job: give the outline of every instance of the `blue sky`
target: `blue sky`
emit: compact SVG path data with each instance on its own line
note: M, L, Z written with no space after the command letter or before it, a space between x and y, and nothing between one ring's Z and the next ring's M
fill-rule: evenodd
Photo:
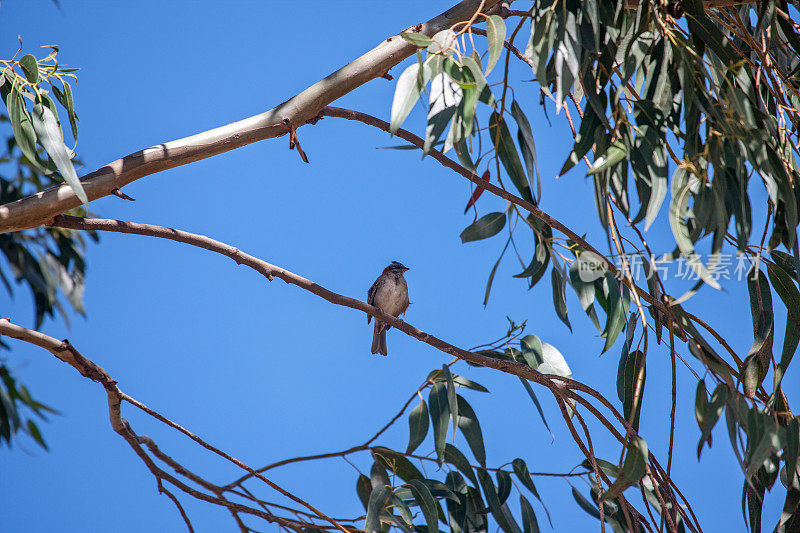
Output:
M41 331L69 341L118 380L122 390L250 465L257 466L294 456L339 450L365 441L397 411L428 373L450 358L394 330L388 334L389 358L369 355L371 329L360 312L333 306L311 294L277 280L271 283L226 258L192 247L140 236L104 234L100 245L89 247L85 319L75 316L70 330L61 322L47 321ZM303 164L284 138L267 140L219 156L141 179L123 189L135 202L106 197L90 205L100 216L169 226L218 239L345 295L363 299L374 278L392 259L405 263L412 302L407 321L464 349L500 337L511 317L564 353L576 377L615 400L619 345L600 357L603 343L569 290L567 299L574 335L555 317L548 279L528 292L524 281L511 277L522 269L510 253L498 269L488 308L482 305L486 279L505 241L501 237L462 245L458 236L473 216L463 214L470 183L416 152L376 149L397 143L385 133L358 123L330 118L297 131L311 164ZM39 45L59 44L61 61L82 69L74 93L81 121L78 150L87 172L136 150L186 136L266 111L404 28L434 16L450 5L445 2L188 2L63 2L60 10L46 0L3 1L0 56L11 57L22 35L25 52L40 53ZM109 425L104 391L43 351L14 341L9 364L41 400L63 411L43 427L50 453L25 440L0 454L2 518L6 531L174 531L184 527L171 501L158 494L154 478ZM566 472L582 460L546 391L537 389L556 436L553 443L516 378L458 364L454 370L486 385L493 394L466 393L482 424L490 465L499 466L521 455L533 471ZM722 426L714 432L714 443L698 464L695 450L699 433L694 418L695 377L681 366L674 477L709 530L744 531L740 508L742 479ZM584 181L585 167L555 178L572 144L565 122L548 103L551 125L539 109L538 92L527 69L514 67L515 94L532 121L544 179L542 207L602 249L605 239L596 219L591 182ZM363 512L355 494L356 470L340 459L275 469L270 478L333 516L349 516ZM730 280L722 293L705 287L687 307L713 324L744 355L753 341L745 285ZM650 352L641 431L656 454L665 455L669 421L669 353L660 346ZM239 475L236 470L155 421L126 406L124 413L138 433L152 436L167 453L221 484ZM585 530L599 525L575 505L565 480L536 479L557 531ZM394 83L378 78L334 103L388 119ZM234 531L236 526L225 511L182 497L197 531ZM30 328L33 314L28 296L20 290L13 300L0 293L2 315ZM661 252L673 247L664 211L647 238ZM403 419L378 443L404 449L408 427ZM767 497L765 527L773 527L783 501ZM504 208L504 202L485 193L478 204L481 214ZM601 439L598 455L615 460L620 450ZM405 125L421 133L424 115L418 107ZM791 369L784 382L788 395L797 394L797 373ZM700 369L683 345L678 350L696 370ZM783 332L784 314L778 309L776 327ZM368 456L353 461L368 470ZM763 198L762 187L751 187L755 197ZM549 529L538 506L539 524ZM759 213L752 227L764 226Z

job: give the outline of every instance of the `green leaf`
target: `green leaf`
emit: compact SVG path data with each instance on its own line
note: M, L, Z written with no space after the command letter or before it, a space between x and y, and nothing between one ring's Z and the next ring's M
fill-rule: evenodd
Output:
M28 82L35 84L38 82L39 73L37 60L32 54L26 54L20 59L19 64L25 75Z
M534 484L528 468L524 460L520 458L516 458L512 462L513 471L521 483L541 502L541 498Z
M523 378L518 376L520 381L534 404L543 423L546 428L550 433L552 438L554 438L552 433L547 422L541 406L539 401L532 388L530 384L527 380Z
M381 529L380 513L384 510L392 494L390 487L386 486L377 486L371 492L368 503L364 529L368 533L372 533Z
M649 229L655 220L666 197L668 186L668 181L666 176L659 173L651 174L652 187L651 185L649 201L647 205L645 221L645 232Z
M639 482L645 474L648 454L648 449L646 443L641 437L633 436L630 441L627 447L627 452L619 476L615 481L602 495L602 500L608 500L616 498L627 488L634 484Z
M448 405L450 411L453 424L453 434L455 438L455 433L458 422L458 404L457 402L455 384L448 365L444 364L443 367L443 372L446 381Z
M427 154L437 142L455 113L462 99L462 89L442 72L432 78L429 99L429 109L427 120L425 142L423 151Z
M568 318L565 296L565 280L558 269L554 266L551 272L552 290L552 294L554 305L557 315L562 322L572 331L571 325Z
M772 356L772 349L774 334L774 322L770 287L765 274L753 266L747 276L747 281L753 325L754 337L754 342L743 365L742 378L746 394L752 398L756 390L766 375Z
M500 470L496 472L496 477L498 484L498 498L501 504L504 504L510 494L512 483L510 475L507 471Z
M522 273L513 276L519 278L529 277L529 287L531 287L539 281L546 271L550 258L550 250L548 244L549 240L552 239L552 233L546 225L542 233L534 232L534 253L531 262ZM535 219L530 214L528 221L535 224Z
M582 509L589 514L599 520L600 516L597 506L592 504L586 497L581 494L572 486L572 493L573 497Z
M445 447L444 460L454 466L460 471L476 485L479 483L472 468L468 460L461 451L448 442Z
M399 513L402 520L408 526L413 526L413 516L409 508L402 499L395 494L393 494L390 500L392 507L396 509ZM304 532L308 530L304 530Z
M423 34L419 33L407 32L403 32L405 33L400 33L400 37L409 42L421 48L425 48L432 44L433 40L429 37Z
M480 384L470 380L462 376L455 375L454 378L454 383L458 386L481 392L485 392L488 393L489 391L487 388Z
M506 223L506 217L505 213L498 212L494 212L483 216L462 231L460 237L463 243L484 239L494 236L502 230Z
M771 284L787 308L787 320L784 337L784 341L781 360L775 369L774 388L777 394L782 379L794 355L800 340L800 294L786 270L767 262L767 270ZM771 254L775 257L775 250Z
M441 464L443 459L448 423L450 416L448 407L447 392L445 386L441 383L434 383L429 394L429 412L433 426L434 442L437 455L437 460Z
M608 311L606 323L603 333L605 337L605 343L602 353L606 352L614 343L616 339L621 332L626 322L626 312L624 300L620 290L621 282L609 273L606 273L604 281L608 289L607 301L608 303Z
M28 419L27 422L27 432L40 446L46 450L50 450L49 449L44 440L37 425L32 420Z
M569 270L570 283L579 299L582 308L591 320L598 331L602 332L597 314L593 306L595 299L595 285L591 278L595 275L587 270L594 267L594 263L587 261L584 253L581 253L577 260L572 263ZM603 271L598 270L601 275ZM587 280L582 279L586 276Z
M525 171L518 155L515 144L509 132L505 122L495 111L490 117L489 128L490 135L497 154L506 171L523 199L529 202L533 202L532 194L525 175Z
M36 168L43 172L46 170L41 167L37 161L36 142L36 134L26 107L23 97L15 86L7 97L6 103L9 111L9 115L15 140L26 159Z
M585 115L581 122L578 133L575 138L575 144L561 170L559 176L563 175L581 160L591 148L594 142L596 131L602 127L602 123L590 105L585 109Z
M412 410L409 416L409 443L405 453L412 454L424 440L427 434L429 426L429 415L427 406L424 400L421 400L420 404Z
M670 205L669 220L672 231L679 249L689 265L705 283L716 289L721 289L720 285L711 275L707 268L703 265L695 251L686 220L686 211L691 192L686 170L678 168L673 175L672 188L672 200Z
M416 479L423 479L424 477L418 469L402 454L385 447L375 447L371 450L375 460L389 470L393 472L403 480L407 482Z
M70 85L65 82L63 84L64 88L64 92L58 89L58 87L54 85L52 87L54 95L61 105L67 110L73 137L77 142L78 137L77 122L77 116L74 109L74 104L72 92Z
M389 476L381 462L375 461L372 466L370 470L370 482L373 489L377 487L384 486L389 486L390 484Z
M496 64L502 52L504 44L506 32L506 27L503 19L497 15L491 15L486 22L486 29L487 35L489 56L486 71L487 77Z
M32 118L33 126L39 141L55 164L64 179L83 204L88 204L88 198L76 173L70 157L70 151L64 143L57 118L49 108L40 104L36 104L33 109Z
M372 486L369 478L360 473L357 479L356 490L358 496L365 510L367 510L369 501L370 495L372 491Z
M536 148L530 123L516 100L512 100L511 112L518 126L518 140L526 167L529 183L531 184L535 181L537 185L537 192L535 198L536 202L541 201L541 183L536 152Z
M446 153L452 147L462 142L471 134L473 125L475 109L478 101L478 85L470 67L458 65L452 58L443 58L442 63L442 69L461 89L463 95L454 116L442 151Z
M484 299L483 304L485 308L487 306L490 293L493 283L494 278L497 270L512 239L509 237L500 255L494 265L490 273L486 286Z
M458 425L468 444L473 454L480 465L485 466L486 462L486 457L482 433L478 420L470 404L461 396L457 394L457 400L459 412Z
M421 509L425 518L429 532L438 532L438 515L436 503L431 493L426 484L419 480L413 480L407 485Z
M532 507L528 500L520 493L520 503L522 520L524 533L539 533L540 531L536 517Z
M520 347L522 355L526 362L531 368L536 369L542 364L544 363L543 349L541 340L535 335L528 335L520 340Z
M543 342L542 345L542 354L545 362L536 369L542 373L567 377L571 377L571 370L563 355L559 350L549 343Z
M612 167L624 159L627 155L627 148L624 142L620 139L617 139L608 149L605 154L597 158L592 166L587 173L587 175L592 175L603 171Z
M420 67L420 63L418 62L407 67L398 79L393 100L390 117L390 133L394 134L404 121L419 98L422 91L430 76L430 69L426 66Z
M634 430L638 432L641 407L646 374L645 356L643 352L637 349L629 354L626 347L621 356L618 371L618 375L617 379L618 389L622 391L620 399L623 403L623 412L625 419L629 421Z
M491 512L501 529L506 533L523 533L506 507L502 505L499 499L490 475L483 469L477 469L479 481Z
M701 432L701 437L697 449L697 455L699 460L704 444L708 443L709 448L711 445L711 433L718 420L727 401L727 388L724 384L717 385L709 403L706 392L705 381L701 379L696 389L695 410L696 419Z

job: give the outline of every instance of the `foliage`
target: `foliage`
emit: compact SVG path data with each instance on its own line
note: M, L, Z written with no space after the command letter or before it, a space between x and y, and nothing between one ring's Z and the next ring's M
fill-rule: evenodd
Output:
M580 478L589 491L570 486L577 506L618 532L667 527L670 531L701 530L697 516L639 433L648 357L658 347L670 357L675 388L678 342L683 342L704 370L695 390L694 410L699 432L698 461L723 415L730 443L742 472L743 515L751 531L761 531L764 493L784 486L785 504L774 530L796 531L800 522L800 419L792 413L782 381L800 340L800 255L796 234L799 206L800 39L796 4L764 2L719 7L696 0L677 2L542 0L519 12L499 11L517 23L512 29L499 14L482 14L430 37L411 29L401 36L418 48L415 60L398 77L388 129L396 134L419 100L427 97L423 153L450 153L482 184L471 194L465 211L474 210L474 220L460 233L463 244L488 239L508 231L505 244L488 277L484 305L500 262L515 239L527 243L531 260L516 277L535 287L549 270L555 315L571 330L565 288L570 287L603 340L596 348L604 354L621 342L616 386L618 403L570 377L569 365L559 351L512 322L503 338L472 350L495 367L518 376L546 427L550 428L530 381L549 389L584 460L561 478ZM435 532L443 523L454 533L500 529L506 533L539 532L541 498L524 458L516 458L499 467L489 466L481 425L469 399L484 388L445 365L431 372L396 416L370 440L346 451L291 459L264 467L222 487L205 481L147 442L115 427L133 446L147 445L152 454L207 491L201 498L228 507L244 531L239 512L260 516L294 531L321 531L324 516L264 501L243 485L274 466L368 452L373 460L369 475L359 474L355 489L365 511L349 529L327 518L338 529L386 532L390 530ZM60 176L85 200L57 121L56 105L42 86L48 82L75 129L76 119L65 69L57 66L55 52L40 62L28 55L6 63L0 86L10 114L20 172L26 168L28 183ZM583 160L610 251L605 255L542 211L541 180L532 124L522 105L533 98L568 118L574 140L559 174L579 168ZM733 249L752 264L747 279L754 340L748 354L737 354L713 328L684 308L702 287L722 288L715 274L725 249ZM70 298L83 276L82 241L49 228L18 238L17 249L42 248L38 262L10 263L18 277L44 298L36 320L58 308L55 286ZM12 405L19 401L39 414L43 409L4 369L5 440L22 425ZM657 262L682 257L697 276L697 283L683 295L657 273ZM505 190L515 189L505 210L478 214L483 192L493 179ZM373 444L415 402L408 415L409 438L405 449ZM644 236L664 211L675 241L659 254L652 251ZM527 63L539 87L532 98L509 81L511 59ZM767 200L756 213L767 220L763 233L753 234L752 176L765 188ZM601 429L620 446L617 461L597 457L591 444ZM774 356L775 329L774 303L788 310L780 358ZM647 271L646 287L638 285L631 263L635 258ZM145 458L163 490L164 479L193 496ZM22 196L22 185L9 179L3 194ZM439 465L439 474L423 474L425 461ZM225 493L238 503L270 510L233 508ZM515 45L517 35L527 35L523 54ZM427 453L418 451L430 434L432 447ZM32 265L44 285L26 275ZM587 419L600 423L591 433ZM674 430L676 403L669 422ZM458 434L467 446L454 445ZM706 262L698 253L710 249ZM516 489L519 505L509 498Z
M522 24L509 32L498 15L485 17L486 31L463 26L446 30L429 39L408 32L402 36L419 47L418 59L399 78L392 107L391 128L396 132L421 94L429 94L425 152L430 152L450 125L441 152L453 150L461 164L477 173L483 164L502 181L501 168L516 190L520 201L510 202L505 212L492 212L476 218L461 234L462 242L489 238L508 228L508 240L488 279L487 300L495 272L517 227L532 230L532 263L519 275L535 286L551 263L553 301L557 316L570 328L563 290L571 285L583 309L605 338L604 353L627 330L619 367L618 390L625 417L636 430L645 380L648 326L654 319L657 342L662 343L662 326L673 321L679 326L670 333L681 338L718 384L709 401L703 379L699 382L695 409L702 434L697 457L724 409L731 443L745 475L743 490L751 530L760 530L763 491L772 488L782 464L787 505L779 529L797 518L797 418L792 415L780 381L797 348L800 323L797 228L800 196L798 164L800 107L800 35L797 31L796 6L770 2L707 9L700 0L672 3L542 0L520 15L531 24L525 55L517 51L516 56L530 65L544 105L549 101L570 120L575 141L561 169L563 175L584 160L594 187L598 218L605 229L613 256L643 263L649 271L647 289L637 288L630 265L623 261L618 273L610 271L611 262L572 239L560 243L544 227L545 220L526 204L541 205L540 180L530 120L522 110L524 88L518 86L510 98L508 61L515 50L509 46L503 80L498 86L486 80L501 55L507 32L512 43ZM697 330L698 321L680 306L705 284L720 289L715 272L726 243L755 264L748 276L755 342L747 357L726 360ZM654 267L658 261L683 257L698 276L696 285L682 296L672 297ZM751 176L756 176L767 192L768 243L753 241L751 196L748 188ZM652 226L666 201L676 249L658 255L649 249L642 233ZM773 291L789 310L780 363L773 358ZM599 502L620 493L619 480L605 490L595 486L583 507L596 515ZM643 245L626 252L614 211L626 220ZM620 467L631 476L627 486L640 480L644 471L627 463ZM485 55L475 45L475 32L488 37ZM598 267L588 279L581 270L589 260ZM706 263L699 258L700 241L711 250ZM771 394L762 385L771 368L774 376ZM631 529L631 522L610 522L615 531ZM631 440L627 450L647 450L642 441ZM595 303L606 314L602 328ZM634 332L637 321L643 326L637 343ZM668 316L654 304L668 303ZM580 120L573 121L568 106L572 105ZM502 530L507 517L494 516ZM467 208L480 203L475 193ZM516 139L509 128L516 123Z
M0 61L3 67L0 77L0 94L7 107L8 115L0 115L0 122L10 125L11 135L6 139L4 152L0 156L0 203L7 204L39 191L66 181L83 195L73 164L74 152L65 145L55 103L50 96L50 91L67 113L73 136L77 140L77 116L74 109L72 91L67 79L75 77L73 69L60 66L57 61L58 47L51 45L49 55L38 61L29 53L16 60ZM69 324L69 309L84 315L83 298L86 265L84 256L85 240L82 234L60 228L42 227L36 229L0 235L0 251L5 259L0 265L0 279L9 295L14 296L15 285L22 284L30 290L34 301L35 327L39 327L46 317L59 317ZM34 400L23 385L16 385L11 368L1 364L0 396L4 400L0 414L0 441L10 445L13 435L19 430L29 433L42 447L44 442L34 421L23 416L25 406L39 416L50 408ZM86 215L86 209L82 207L71 211L77 215ZM89 236L96 241L97 235L90 231ZM9 348L1 340L0 347ZM28 101L34 105L28 110Z

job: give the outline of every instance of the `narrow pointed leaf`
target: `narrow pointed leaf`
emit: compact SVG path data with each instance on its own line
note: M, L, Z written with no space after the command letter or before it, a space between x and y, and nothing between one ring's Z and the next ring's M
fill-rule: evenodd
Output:
M483 216L462 231L460 237L463 243L484 239L494 236L502 230L506 223L506 217L505 213L498 212L494 212Z
M481 428L476 415L470 404L461 396L457 394L457 399L459 411L459 421L458 425L475 457L479 464L485 467L486 461L486 456Z
M412 410L409 416L409 442L406 453L413 453L424 440L427 434L429 426L429 415L427 405L423 399L420 404Z
M378 486L373 489L369 498L364 528L367 533L371 533L380 530L381 524L379 516L388 502L392 494L391 489L387 486Z
M409 42L421 48L425 48L432 44L432 39L424 34L411 32L405 32L400 34L400 37Z
M49 108L40 104L36 104L33 109L32 118L33 126L39 141L55 164L63 178L72 189L83 204L88 204L88 198L77 175L69 155L70 151L66 146L56 117Z
M546 428L550 433L552 438L554 438L552 431L549 427L541 406L539 401L529 382L525 379L519 376L519 379L529 396L533 402L542 421Z
M429 75L429 70L424 66L420 72L420 63L418 62L411 65L402 73L398 79L393 100L390 117L390 132L394 134L404 121L419 98L422 90L426 83Z
M524 495L520 494L520 503L523 528L524 533L539 533L540 531L534 511L531 505Z
M431 420L433 424L433 429L435 449L437 453L437 459L441 465L443 459L448 423L450 416L448 406L446 387L441 383L435 383L431 388L429 396L429 409Z
M568 318L565 296L565 282L559 270L554 266L551 272L552 290L552 294L554 305L558 318L572 331L571 325Z
M496 112L491 114L489 126L489 133L497 154L503 166L523 199L533 203L532 194L525 175L525 171L520 160L515 144L510 134L506 124Z
M476 186L465 208L464 213L466 214L468 211L475 203L485 190L484 187ZM487 169L484 173L481 178L483 181L490 182L490 171Z
M30 54L26 54L19 60L19 65L23 71L28 82L34 84L38 82L39 72L37 61L35 57Z
M490 475L484 469L478 468L478 476L481 487L491 512L501 529L506 533L522 533L519 527L514 520L510 512L503 512L508 510L501 503Z
M451 464L456 467L459 471L472 481L476 485L479 483L472 468L468 460L461 451L451 444L447 442L445 449L444 458L446 462Z
M504 44L506 32L506 27L503 19L497 15L491 15L486 22L486 29L487 35L489 56L486 71L487 77L496 64L502 52Z
M438 513L436 503L428 487L421 480L414 480L407 485L410 489L422 512L427 524L428 532L438 532Z
M422 474L411 461L402 454L385 447L373 447L372 452L375 461L379 462L386 468L397 475L404 481L409 482L415 479L425 479Z
M587 173L588 175L592 175L608 169L612 167L624 159L627 155L627 148L622 140L616 140L608 149L605 154L597 158L592 166Z
M454 438L458 422L458 406L456 394L455 384L449 368L446 364L443 367L443 372L446 381L448 405L453 423L453 432Z
M36 133L25 105L24 98L16 88L8 94L6 103L8 108L14 137L18 146L27 160L33 165L43 171L37 161L36 144Z

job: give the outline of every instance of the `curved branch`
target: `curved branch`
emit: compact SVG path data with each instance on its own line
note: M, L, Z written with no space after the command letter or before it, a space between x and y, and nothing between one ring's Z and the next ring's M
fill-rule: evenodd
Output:
M444 155L439 151L433 148L429 150L428 155L446 167L463 176L480 188L484 189L524 209L549 226L565 235L584 249L595 254L603 260L609 272L620 279L619 269L599 251L585 240L562 223L535 205L511 193L504 189L482 179L475 173ZM328 116L361 122L380 129L389 132L389 124L379 118L357 111L333 107L326 107L320 112L320 117ZM622 281L632 292L636 292L643 300L669 318L677 329L676 334L681 340L686 341L686 335L681 325L674 317L671 311L647 291L637 286L626 278L622 276ZM424 145L423 139L403 129L399 129L393 134L422 149Z
M210 157L261 140L285 135L317 115L323 107L371 80L381 76L417 50L416 46L396 35L387 39L370 51L273 109L261 114L185 138L161 144L130 154L80 178L90 201L109 195L133 181L148 175ZM7 204L0 206L0 234L39 226L58 214L79 206L80 202L70 187L64 184ZM464 0L427 22L405 30L430 36L459 22L470 19L482 4L487 11L501 0Z
M206 443L186 430L135 400L120 390L116 383L104 369L85 357L66 340L61 341L37 331L28 329L10 322L9 318L0 318L0 334L30 343L45 349L80 372L85 377L101 383L108 394L109 416L112 427L119 435L123 437L156 477L157 481L166 480L186 493L198 499L261 517L268 521L287 526L288 521L271 513L252 508L198 491L188 486L158 467L140 446L144 445L156 446L150 438L138 436L127 421L121 415L121 402L126 401L138 407L157 419L186 434L205 448L218 454L255 476L283 495L307 508L320 518L325 520L344 533L350 533L343 526L311 505L283 489L240 461ZM164 461L176 468L177 472L189 473L185 469L169 458ZM299 532L303 527L291 527ZM196 476L187 475L195 481ZM206 482L200 485L211 485Z
M567 378L545 375L522 363L489 357L462 349L446 342L409 324L404 321L362 301L336 293L294 273L243 252L237 248L208 237L166 227L108 219L84 218L58 214L51 222L51 226L82 230L93 230L142 235L162 238L195 246L230 257L238 264L243 264L255 270L271 280L275 277L306 290L334 304L351 308L368 314L441 351L473 364L495 369L527 379L551 389L559 389L562 385L555 383L554 379L587 392L593 396L603 398L600 394L589 387ZM619 420L624 420L617 411L615 415Z

